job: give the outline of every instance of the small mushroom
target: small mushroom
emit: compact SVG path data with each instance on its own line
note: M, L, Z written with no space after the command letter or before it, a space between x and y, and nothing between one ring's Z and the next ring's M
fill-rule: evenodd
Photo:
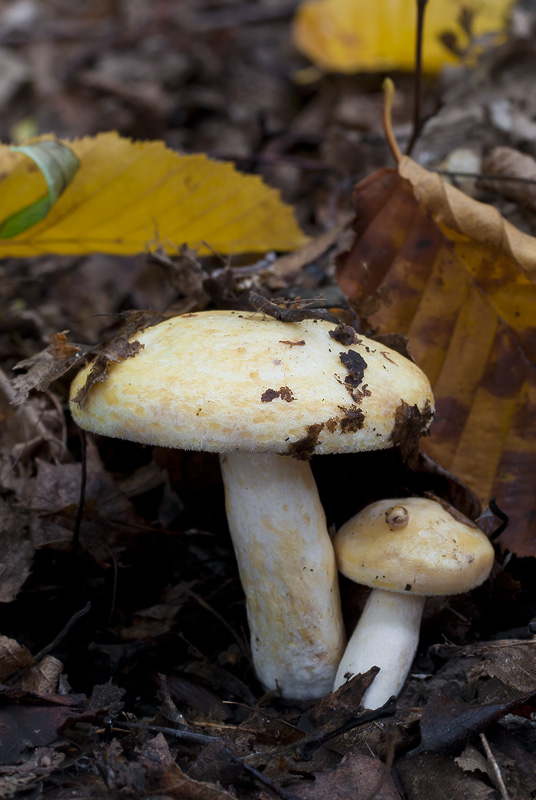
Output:
M394 429L400 430L400 407L421 422L413 428L424 430L430 422L432 398L429 382L419 368L399 354L362 337L349 348L330 337L331 324L316 319L288 324L257 314L222 311L210 311L175 317L134 336L144 347L135 357L110 365L107 381L93 385L82 408L76 399L90 372L91 364L77 375L72 385L70 405L74 419L83 429L110 436L162 446L220 453L228 519L246 599L254 667L262 685L289 698L314 698L329 693L345 644L335 558L323 510L307 458L314 454L380 449L393 446Z
M335 690L351 675L365 672L375 665L380 671L362 698L363 707L373 709L380 707L392 696L397 696L405 681L417 649L422 612L426 596L455 594L468 591L483 582L488 576L493 563L494 551L486 536L477 526L458 512L431 499L413 497L400 500L383 500L369 505L343 525L335 536L334 544L339 570L349 579L373 588L339 666L334 685ZM402 519L406 524L395 524Z

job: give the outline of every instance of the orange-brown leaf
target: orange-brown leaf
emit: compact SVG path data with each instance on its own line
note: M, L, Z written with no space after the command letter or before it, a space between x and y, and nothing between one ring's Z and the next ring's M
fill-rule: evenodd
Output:
M405 158L400 169L413 183L391 170L381 170L361 182L355 189L356 239L348 258L339 265L338 278L341 288L351 297L369 304L368 323L380 332L401 331L409 337L412 353L432 382L436 399L436 419L423 448L442 465L464 480L485 504L491 496L510 517L510 524L501 541L520 555L536 555L536 487L536 284L536 241L507 224L494 209L471 200Z

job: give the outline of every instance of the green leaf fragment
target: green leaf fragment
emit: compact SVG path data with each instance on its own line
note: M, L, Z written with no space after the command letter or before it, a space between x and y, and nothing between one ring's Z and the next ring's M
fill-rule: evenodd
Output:
M72 180L80 165L79 159L70 148L56 140L47 140L34 145L15 146L10 149L15 152L21 152L31 159L37 166L41 172L47 185L48 193L29 206L18 211L6 218L0 225L0 239L12 238L27 230L45 218L50 209Z

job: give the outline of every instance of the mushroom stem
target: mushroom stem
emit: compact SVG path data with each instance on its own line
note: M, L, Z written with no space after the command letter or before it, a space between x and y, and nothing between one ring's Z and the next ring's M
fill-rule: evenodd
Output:
M349 641L336 674L334 690L343 684L349 675L364 673L374 666L380 667L380 671L362 698L363 708L374 709L381 707L392 695L397 696L408 675L418 644L421 618L425 600L424 596L405 594L373 588L359 621Z
M246 600L253 662L257 676L266 689L280 691L284 698L303 699L321 697L331 691L336 670L344 648L344 635L334 553L316 486L308 463L268 453L254 454L232 452L221 457L228 520Z

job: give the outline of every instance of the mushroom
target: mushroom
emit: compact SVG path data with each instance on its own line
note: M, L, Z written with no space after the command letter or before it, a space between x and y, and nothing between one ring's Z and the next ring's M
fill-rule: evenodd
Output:
M135 337L142 346L136 357L110 365L107 380L92 387L81 405L91 364L77 375L72 385L70 405L75 421L84 429L105 435L162 446L220 452L229 525L246 599L253 661L258 678L267 690L279 690L283 698L319 698L330 691L345 644L334 552L308 460L312 454L387 448L399 441L400 428L408 418L414 431L425 430L430 421L432 396L426 376L406 358L351 331L340 337L328 322L312 320L287 324L261 315L227 311L209 311L180 316L151 327Z
M417 648L421 618L426 596L463 593L479 585L488 577L494 558L493 548L484 533L472 522L450 506L425 498L411 497L403 499L386 499L369 505L344 524L335 536L334 544L339 570L353 581L373 588L339 666L333 687L338 688L349 675L365 672L375 665L380 671L362 698L364 708L376 709L401 690L410 668Z

